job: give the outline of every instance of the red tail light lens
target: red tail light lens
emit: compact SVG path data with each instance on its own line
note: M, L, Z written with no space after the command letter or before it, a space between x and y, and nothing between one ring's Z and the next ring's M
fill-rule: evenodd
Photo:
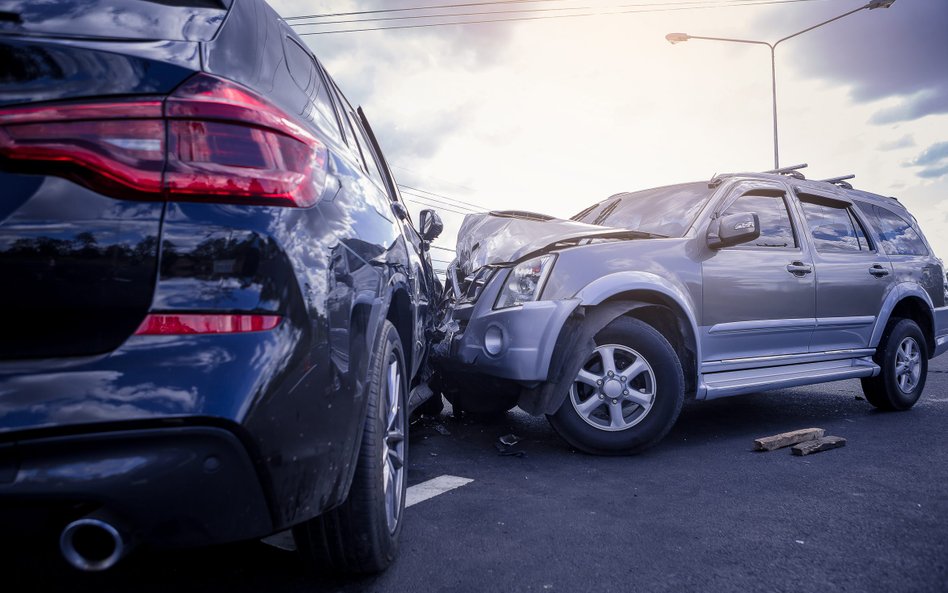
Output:
M321 142L269 102L238 84L198 73L165 99L0 109L0 158L18 162L26 170L68 177L96 191L121 198L202 201L281 206L306 207L316 203L326 182L327 150Z
M149 314L136 331L134 335L168 335L241 333L272 330L279 325L282 317L275 315L239 315L217 314Z

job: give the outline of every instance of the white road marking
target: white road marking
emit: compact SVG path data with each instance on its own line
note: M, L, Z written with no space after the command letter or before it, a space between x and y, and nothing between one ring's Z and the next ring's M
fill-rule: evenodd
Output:
M447 475L443 475L438 477L407 488L405 507L407 508L414 505L463 486L472 482L472 479ZM262 543L287 551L295 551L296 547L291 531L287 530L262 539Z
M470 483L474 480L471 479L447 475L443 475L416 485L412 486L407 489L406 500L405 504L406 508L450 491Z

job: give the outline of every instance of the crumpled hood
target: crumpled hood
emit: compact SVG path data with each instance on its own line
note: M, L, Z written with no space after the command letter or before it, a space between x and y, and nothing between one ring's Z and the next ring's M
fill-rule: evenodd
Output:
M626 230L571 221L534 213L505 211L466 215L459 231L456 249L461 275L466 276L486 265L514 262L534 252L540 251L553 243L583 238L606 237L630 233Z

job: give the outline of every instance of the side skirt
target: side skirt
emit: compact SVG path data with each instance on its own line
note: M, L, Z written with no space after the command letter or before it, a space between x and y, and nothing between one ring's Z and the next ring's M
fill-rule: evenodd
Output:
M864 357L786 365L708 373L704 373L701 378L705 399L711 399L776 389L793 387L847 379L876 376L881 370L868 355Z

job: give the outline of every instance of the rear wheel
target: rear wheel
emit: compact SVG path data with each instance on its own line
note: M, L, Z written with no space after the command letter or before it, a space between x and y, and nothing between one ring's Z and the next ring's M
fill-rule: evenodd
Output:
M595 336L595 349L589 353L566 398L555 414L547 416L553 428L574 447L592 454L634 454L651 447L664 437L678 418L684 398L682 369L676 353L667 340L652 327L636 319L621 317L612 322Z
M407 389L404 359L398 334L394 326L386 320L371 363L367 390L368 402L362 441L356 469L348 497L341 506L294 528L293 533L300 552L317 567L335 572L358 573L374 573L382 571L393 561L397 551L399 534L401 530L406 488L407 430L407 410L405 396Z
M927 377L928 363L927 343L921 330L915 321L908 319L893 320L887 329L873 359L880 366L881 372L875 377L862 379L862 387L867 400L879 410L908 410L917 402L923 391Z

